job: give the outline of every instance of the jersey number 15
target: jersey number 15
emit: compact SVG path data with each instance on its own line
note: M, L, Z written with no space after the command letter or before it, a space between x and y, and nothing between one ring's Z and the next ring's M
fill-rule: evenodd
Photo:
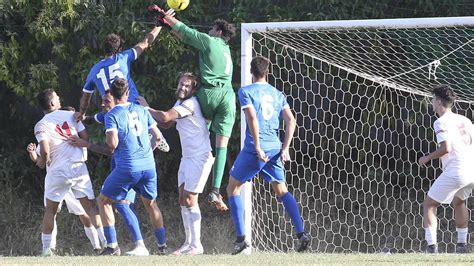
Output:
M108 68L102 68L96 76L99 80L100 79L102 84L105 91L109 90L110 88L109 83L110 85L114 79L119 78L124 78L124 74L121 72L119 63L115 63L115 64L108 66ZM109 70L108 71L109 80L107 80L105 69Z

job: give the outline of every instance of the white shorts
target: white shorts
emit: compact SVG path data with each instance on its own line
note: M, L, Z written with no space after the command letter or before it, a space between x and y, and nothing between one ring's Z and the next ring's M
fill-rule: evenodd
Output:
M75 215L85 215L86 213L82 205L78 199L76 199L71 189L65 196L63 200L59 203L57 212L59 213L61 210L64 201L66 205L69 213L71 213ZM44 197L44 205L46 208L46 197Z
M84 162L70 164L70 169L62 169L59 171L51 171L47 173L45 180L45 198L55 202L61 202L65 198L67 193L71 190L74 198L78 199L79 198L87 197L92 200L95 198L91 182L86 165Z
M211 152L210 153L192 157L186 157L181 158L178 174L178 188L184 183L184 190L189 192L198 193L202 193L212 168L214 162L214 158Z
M451 203L455 196L463 200L467 199L471 194L472 190L474 187L474 178L472 175L473 171L446 171L441 174L435 181L432 185L428 192L428 196L439 203L443 204L447 204Z

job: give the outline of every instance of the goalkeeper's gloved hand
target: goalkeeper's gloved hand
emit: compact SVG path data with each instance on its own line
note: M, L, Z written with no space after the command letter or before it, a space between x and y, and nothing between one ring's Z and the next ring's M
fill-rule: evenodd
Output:
M155 15L154 20L156 26L160 26L169 28L169 29L171 28L169 24L164 18L166 16L166 12L160 7L157 5L151 5L147 7L147 9L148 11Z

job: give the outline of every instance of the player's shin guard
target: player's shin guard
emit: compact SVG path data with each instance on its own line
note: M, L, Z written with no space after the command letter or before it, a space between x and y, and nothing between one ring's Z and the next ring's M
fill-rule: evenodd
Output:
M233 195L228 198L229 203L231 211L232 217L233 222L237 237L240 237L245 235L243 206L242 200L240 195Z
M212 185L213 189L217 189L217 192L219 192L219 188L221 187L221 184L225 167L227 155L227 148L225 147L217 147L216 149L215 156L215 160L213 168L213 178Z
M114 206L116 208L123 218L128 228L132 238L134 242L136 242L143 239L140 229L138 218L131 208L130 207L128 203L122 202L116 202L115 201Z
M191 238L189 224L189 220L188 215L189 217L189 211L187 207L185 206L181 206L181 213L183 222L183 226L185 230L185 240L184 245L189 244L187 245L191 244Z
M157 240L158 244L158 246L165 246L166 244L166 232L165 227L162 227L154 230L154 234Z
M296 233L300 234L304 232L304 228L303 221L300 214L299 209L299 207L295 199L291 193L287 191L280 199L282 202L284 206L286 211L290 217L293 224L295 228Z
M108 226L104 226L103 228L106 240L107 240L107 246L113 249L117 247L118 246L116 232L115 227L114 225L110 225Z
M46 234L42 233L41 237L42 243L43 251L49 248L53 248L51 246L51 234Z
M97 231L94 226L88 227L84 226L85 233L87 237L90 241L93 247L93 249L101 249L101 247Z
M202 246L201 241L201 212L198 204L194 206L188 208L188 219L190 232L191 240L191 245L197 248L199 248Z
M467 243L468 230L467 226L466 228L456 228L457 234L457 243Z
M428 246L437 244L437 232L436 227L432 228L433 227L428 227L423 229L425 229L425 239L427 242L427 244Z

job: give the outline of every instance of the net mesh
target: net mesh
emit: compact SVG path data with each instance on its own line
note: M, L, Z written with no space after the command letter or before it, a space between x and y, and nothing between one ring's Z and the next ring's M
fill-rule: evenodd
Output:
M426 167L418 167L417 158L436 149L435 136L432 127L435 117L431 109L430 88L437 84L450 84L459 97L453 110L472 119L474 92L474 25L437 28L370 28L302 30L297 29L257 32L252 34L252 56L261 55L271 60L269 82L285 93L297 119L297 127L291 151L293 161L286 167L287 184L300 204L306 229L312 237L311 250L316 252L405 252L422 251L425 245L422 224L422 202L431 184L441 172L437 159ZM270 186L258 178L254 183L252 220L253 246L259 250L285 251L293 249L296 243L290 219L271 191ZM438 239L440 252L454 250L456 235L452 208L446 204L438 208L439 225ZM472 208L472 202L468 200L468 209Z

